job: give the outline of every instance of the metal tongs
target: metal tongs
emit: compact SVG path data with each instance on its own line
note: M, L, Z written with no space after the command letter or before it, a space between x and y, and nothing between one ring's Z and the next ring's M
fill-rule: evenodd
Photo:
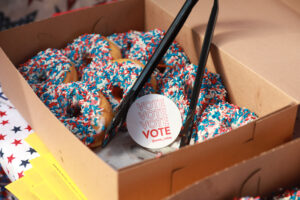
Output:
M118 130L117 129L124 123L129 108L135 100L140 92L144 85L150 77L169 47L172 43L185 22L195 4L199 1L197 0L186 0L186 1L166 33L164 37L151 58L132 87L126 96L122 101L118 107L115 115L107 129L103 140L102 147L105 147L112 139L115 135ZM215 1L214 5L216 4L216 0ZM205 67L206 60L204 64ZM193 90L193 95L195 93ZM198 100L198 94L197 97Z

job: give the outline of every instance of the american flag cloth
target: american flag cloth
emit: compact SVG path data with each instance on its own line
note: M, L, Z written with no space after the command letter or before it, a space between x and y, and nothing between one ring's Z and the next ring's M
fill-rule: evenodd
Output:
M4 186L10 182L12 182L24 176L24 172L32 167L28 161L39 156L39 154L24 140L29 134L33 133L33 131L29 124L26 122L20 114L14 107L8 99L4 94L2 90L0 84L0 162L2 169L0 173L1 194L0 199L13 199L6 193L8 192L4 190Z
M7 190L6 190L5 186L10 183L10 181L4 171L0 165L0 199L3 200L16 200L16 196L15 198L14 195L13 195Z

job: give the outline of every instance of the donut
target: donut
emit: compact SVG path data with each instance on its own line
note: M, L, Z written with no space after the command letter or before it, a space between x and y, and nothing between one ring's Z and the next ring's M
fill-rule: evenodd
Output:
M249 110L245 108L241 108L235 105L228 103L224 101L220 101L216 103L209 104L201 115L198 114L195 121L196 123L192 137L191 144L198 143L203 141L228 132L239 127L244 125L256 119L257 117L254 113Z
M129 51L133 43L134 38L138 37L136 36L142 34L142 32L130 30L130 31L122 33L115 33L107 37L109 40L114 42L114 44L116 44L120 50L123 58L128 58Z
M196 109L196 113L197 113L201 114L208 104L212 104L221 101L225 101L226 99L227 92L222 82L221 78L219 74L209 72L206 68L203 75L203 79ZM199 67L193 64L190 64L183 68L182 69L179 73L182 78L185 82L185 83L184 87L188 97L191 98L192 91L194 86L194 84L196 77L196 73L198 68Z
M113 42L104 37L99 34L84 34L75 39L74 41L62 50L63 54L69 58L74 63L76 68L79 73L80 78L81 77L84 69L89 67L90 63L96 63L99 65L105 65L108 61L122 58L121 52L117 45Z
M197 66L193 64L189 64L182 68L178 71L174 71L158 81L158 93L167 97L171 99L178 107L182 117L184 124L185 122L189 107L192 92L196 76ZM226 96L226 92L225 88L222 83L219 75L209 72L205 70L201 87L195 112L201 114L208 104L220 101L225 101Z
M273 197L274 200L285 200L289 199L291 200L295 200L300 198L300 188L298 187L294 187L294 188L286 190L282 193L281 191L281 194L278 194Z
M165 78L162 78L158 80L158 94L160 94L167 97L173 101L177 106L180 112L183 123L185 123L186 116L188 111L189 104L189 100L186 92L184 88L185 82L180 76L169 76Z
M143 68L145 67L142 63L136 60L126 59L117 59L112 62L124 63L129 62L133 62L138 65L142 67ZM157 90L157 81L154 74L153 76L152 74L150 81L151 84L154 90Z
M131 31L113 34L106 38L98 34L85 34L80 36L62 50L50 49L40 53L25 64L21 65L20 70L43 101L61 122L88 146L93 147L99 146L103 139L103 132L111 121L114 112L121 101L128 93L161 41L165 33L158 28L147 32ZM194 119L194 129L191 144L197 143L224 133L254 120L257 116L247 109L232 105L226 102L226 90L222 83L220 75L212 73L205 69L202 85L196 107ZM188 58L177 42L173 42L158 65L158 70L156 70L140 92L139 96L154 93L163 95L171 99L178 106L184 125L189 108L198 66L191 64Z
M38 95L44 91L44 90L52 85L56 85L62 83L66 83L73 82L78 80L77 72L73 64L67 57L62 54L60 50L48 48L44 51L39 52L37 55L30 59L25 63L20 65L18 69L19 71Z
M156 49L160 43L165 33L162 30L158 29L154 29L154 30L146 32L143 33L139 35L134 39L132 47L130 49L128 58L139 60L141 62L145 65L149 61ZM161 61L160 66L163 67L167 66L171 66L171 68L177 68L179 69L183 67L188 64L189 64L189 60L183 51L183 49L179 46L177 42L172 42L172 43L165 54Z
M137 60L144 65L146 65L160 43L165 33L165 32L159 29L156 29L146 32L130 31L126 33L113 34L107 37L112 41L116 43L116 44L121 50L123 57L128 58L133 60ZM178 70L186 65L190 63L188 58L178 43L174 41L170 46L165 54L162 59L158 67L163 74L168 74L170 70L172 71L173 69Z
M105 66L97 65L95 64L85 70L83 75L82 80L86 82L95 83L101 91L108 99L111 104L114 110L120 103L121 99L125 97L130 89L131 88L141 72L144 66L137 61L128 59L118 59L108 62ZM155 91L156 85L156 80L153 76L145 85L140 95L142 95L156 92Z
M104 132L111 121L113 116L112 110L111 106L107 100L96 86L94 85L82 82L74 82L72 83L54 85L41 95L40 98L55 116L73 133L85 144L90 147L96 147L102 144L102 141L104 136Z
M111 55L113 60L120 59L122 58L122 55L120 50L118 46L113 42L106 38L105 39L107 42L108 40Z

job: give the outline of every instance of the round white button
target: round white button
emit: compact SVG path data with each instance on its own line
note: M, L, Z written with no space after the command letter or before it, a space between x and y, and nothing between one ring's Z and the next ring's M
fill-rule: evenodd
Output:
M147 148L151 148L155 149L164 147L170 144L178 137L182 124L180 112L175 103L168 98L164 96L156 94L150 94L141 97L134 102L129 109L126 120L127 128L132 139L137 143L142 146Z

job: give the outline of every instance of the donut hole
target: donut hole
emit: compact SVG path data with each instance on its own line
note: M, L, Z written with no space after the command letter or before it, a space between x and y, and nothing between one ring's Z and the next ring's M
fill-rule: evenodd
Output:
M184 89L188 99L191 99L193 88L193 86L189 84L186 84Z
M116 100L120 102L122 100L124 92L123 89L118 86L113 86L112 91L112 95Z
M85 54L84 56L83 54L83 59L82 59L84 64L87 65L89 65L92 61L93 60L89 55Z
M158 64L156 68L158 69L160 73L164 73L166 69L167 68L172 66L169 66L165 64L163 64L165 63L161 60L159 64Z
M44 70L38 77L38 82L41 83L46 81L47 77L46 73Z
M75 117L75 118L80 116L81 114L81 108L79 104L71 104L71 105L67 107L66 114L67 112L67 117L71 117L69 118Z
M132 45L131 41L130 43L129 41L127 47L129 49L131 49Z

